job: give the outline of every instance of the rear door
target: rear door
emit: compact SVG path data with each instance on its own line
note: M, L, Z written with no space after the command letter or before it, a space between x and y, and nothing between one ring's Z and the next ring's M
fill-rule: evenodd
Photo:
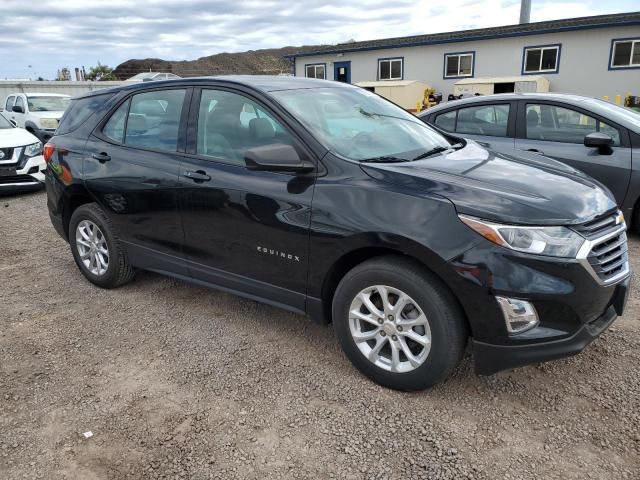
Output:
M610 189L620 206L623 202L627 193L631 172L631 151L628 130L587 110L557 102L537 101L523 101L519 109L517 128L516 148L540 154L564 162L598 180ZM603 153L597 149L584 146L584 137L588 134L597 131L608 134L615 140L611 152Z
M488 103L475 104L458 108L435 114L431 122L444 129L463 137L476 141L485 147L498 151L512 150L514 146L515 120L515 102L494 102Z
M181 172L183 221L185 233L185 256L189 260L190 272L194 278L246 293L303 311L305 302L309 240L309 225L315 173L296 174L283 172L247 170L243 156L247 149L270 144L291 144L303 157L309 152L282 118L251 93L221 88L196 89L192 102L189 135L188 157L184 159Z
M183 87L139 91L124 98L100 124L89 139L85 148L84 175L87 188L107 212L128 250L132 261L137 266L153 270L166 271L186 275L186 268L181 262L183 239L183 232L178 207L180 162L184 151L186 118L191 90Z

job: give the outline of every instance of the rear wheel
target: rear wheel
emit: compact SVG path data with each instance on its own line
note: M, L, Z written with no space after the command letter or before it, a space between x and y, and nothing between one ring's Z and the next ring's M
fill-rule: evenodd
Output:
M445 379L463 356L467 338L466 324L461 309L447 288L432 274L406 258L395 256L385 256L368 261L354 268L341 281L335 293L333 304L333 323L344 351L355 366L364 374L381 385L400 390L415 390L427 388Z
M69 227L69 240L74 259L84 276L93 283L103 288L114 288L127 282L133 277L134 273L125 251L118 238L108 218L97 204L91 203L79 206L72 214Z

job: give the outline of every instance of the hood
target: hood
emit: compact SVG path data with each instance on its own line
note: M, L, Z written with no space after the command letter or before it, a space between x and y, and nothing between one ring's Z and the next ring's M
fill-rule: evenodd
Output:
M29 115L39 118L47 118L60 119L64 113L64 111L29 111Z
M29 145L40 141L37 138L26 130L21 128L8 128L6 129L0 129L0 148L10 148Z
M605 188L594 180L561 163L535 155L507 155L484 149L475 142L469 141L465 147L447 154L439 155L413 162L386 164L362 164L363 171L381 181L429 192L449 199L455 206L458 212L489 220L506 223L538 225L568 225L582 223L617 207L615 201Z

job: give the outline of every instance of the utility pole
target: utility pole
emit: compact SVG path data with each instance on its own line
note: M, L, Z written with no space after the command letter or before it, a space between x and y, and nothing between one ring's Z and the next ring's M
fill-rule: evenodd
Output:
M520 20L519 23L522 24L530 23L531 5L531 0L521 0Z

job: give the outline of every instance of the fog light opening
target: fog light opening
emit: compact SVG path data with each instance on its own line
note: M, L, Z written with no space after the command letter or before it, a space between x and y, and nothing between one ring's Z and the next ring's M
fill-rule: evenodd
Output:
M533 328L539 324L539 319L535 308L532 303L524 300L498 296L495 296L496 299L501 308L504 318L507 330L511 334L518 334L524 332Z

